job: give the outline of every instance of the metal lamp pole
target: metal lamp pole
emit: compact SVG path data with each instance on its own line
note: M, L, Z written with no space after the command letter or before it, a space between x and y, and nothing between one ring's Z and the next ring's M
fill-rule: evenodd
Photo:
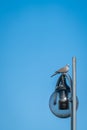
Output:
M73 57L72 60L72 101L71 106L72 104L71 109L71 130L76 130L76 57Z
M65 66L65 67L60 69L54 73L51 77L59 73L61 73L61 75L58 79L56 86L56 88L54 92L51 96L49 102L49 106L51 111L54 115L58 117L63 118L71 117L71 130L76 130L76 112L78 105L78 101L76 95L76 57L72 57L72 79L68 73L67 75L68 69L67 67L69 66ZM67 86L66 80L69 80L70 82L70 86ZM71 97L69 97L69 96L69 91L71 95ZM70 88L71 86L71 90L70 92ZM71 100L68 100L69 99ZM69 107L70 106L72 107Z

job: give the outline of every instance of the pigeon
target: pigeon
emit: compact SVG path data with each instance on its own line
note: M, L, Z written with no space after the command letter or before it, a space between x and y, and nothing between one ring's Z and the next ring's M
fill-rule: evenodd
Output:
M52 77L59 73L67 73L69 70L69 64L66 64L66 66L62 68L61 68L54 73L51 77Z

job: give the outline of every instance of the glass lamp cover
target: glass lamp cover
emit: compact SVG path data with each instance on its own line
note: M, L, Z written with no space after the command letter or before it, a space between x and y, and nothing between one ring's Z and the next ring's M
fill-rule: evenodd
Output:
M51 111L56 116L61 118L67 118L70 117L71 114L71 102L70 99L71 99L71 93L69 91L67 100L65 102L62 102L63 104L60 104L59 93L55 91L55 92L52 93L52 95L50 96L50 99L49 99L49 106ZM65 109L60 109L61 108L60 105L63 105L62 108L63 108L64 105ZM78 98L77 98L77 106L76 107L78 107ZM67 105L65 106L65 105ZM66 107L66 106L68 106ZM65 103L65 104L64 103Z

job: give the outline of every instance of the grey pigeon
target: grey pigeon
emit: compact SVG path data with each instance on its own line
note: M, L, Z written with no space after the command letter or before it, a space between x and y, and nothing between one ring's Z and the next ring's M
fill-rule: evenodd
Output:
M65 67L61 68L54 73L51 77L52 77L59 73L67 73L69 70L69 65L68 63Z

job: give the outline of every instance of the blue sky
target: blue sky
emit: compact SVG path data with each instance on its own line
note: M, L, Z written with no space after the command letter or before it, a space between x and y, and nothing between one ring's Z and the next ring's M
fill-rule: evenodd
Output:
M70 75L72 72L72 57L75 56L77 57L77 92L79 100L79 107L77 113L77 130L87 129L87 124L86 126L87 118L87 111L86 113L87 107L86 99L87 87L86 79L87 53L87 4L86 0L76 1L63 0L59 1L54 0L35 0L29 1L25 0L19 1L4 0L0 2L0 130L46 130L63 129L70 130L70 118L66 119L61 119L56 117L50 112L49 105L49 100L50 96L54 90L57 78L57 76L50 78L50 76L54 71L68 63L70 66Z

